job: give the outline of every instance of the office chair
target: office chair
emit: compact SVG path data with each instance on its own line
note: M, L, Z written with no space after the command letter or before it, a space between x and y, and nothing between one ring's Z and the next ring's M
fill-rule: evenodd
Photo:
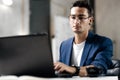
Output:
M114 66L110 67L112 68L107 70L107 74L105 75L110 76L118 76L120 79L120 60L118 59L112 59L113 65Z

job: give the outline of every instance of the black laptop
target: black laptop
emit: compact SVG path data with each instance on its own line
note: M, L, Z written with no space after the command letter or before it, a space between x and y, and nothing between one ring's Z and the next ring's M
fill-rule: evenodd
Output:
M52 54L50 46L50 42L47 34L38 34L36 35L28 35L20 36L4 37L0 38L0 75L18 75L16 76L27 75L35 76L46 77L55 77L55 72L53 68L53 61Z

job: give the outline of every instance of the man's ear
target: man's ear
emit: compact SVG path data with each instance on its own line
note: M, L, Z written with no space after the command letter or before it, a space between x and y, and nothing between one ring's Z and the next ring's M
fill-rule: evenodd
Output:
M94 18L92 17L90 17L89 25L92 25L94 21Z

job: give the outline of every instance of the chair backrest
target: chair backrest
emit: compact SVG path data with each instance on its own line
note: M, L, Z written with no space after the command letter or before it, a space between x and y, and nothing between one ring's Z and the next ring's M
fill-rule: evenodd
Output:
M105 75L110 76L119 76L120 78L120 60L118 59L112 59L113 65L114 66L110 67L112 68L107 70L107 74Z

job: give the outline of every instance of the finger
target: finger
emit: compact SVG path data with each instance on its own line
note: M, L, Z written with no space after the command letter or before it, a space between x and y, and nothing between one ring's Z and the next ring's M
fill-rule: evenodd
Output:
M57 71L60 73L61 73L66 70L63 68L61 68Z
M62 67L60 65L56 65L54 68L56 70L58 70Z

